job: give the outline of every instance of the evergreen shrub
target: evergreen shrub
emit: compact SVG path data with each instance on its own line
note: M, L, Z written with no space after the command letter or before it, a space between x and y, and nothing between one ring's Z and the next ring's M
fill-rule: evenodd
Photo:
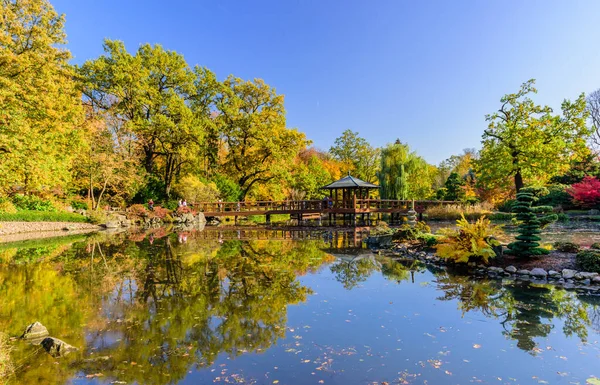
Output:
M539 190L532 188L523 188L517 195L517 200L513 207L513 212L516 213L516 218L520 223L518 227L519 235L515 237L516 241L509 244L507 254L523 257L549 254L549 250L539 247L541 228L550 223L557 220L557 214L544 215L553 209L548 206L534 206L538 199L536 195Z
M579 252L576 257L576 262L579 268L584 271L591 272L595 272L600 273L600 250L589 249Z

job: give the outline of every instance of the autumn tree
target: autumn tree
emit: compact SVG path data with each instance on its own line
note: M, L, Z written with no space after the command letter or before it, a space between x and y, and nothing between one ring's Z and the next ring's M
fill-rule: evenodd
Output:
M245 198L255 185L265 184L284 175L295 156L307 143L304 134L286 127L284 100L283 95L278 95L273 88L260 79L248 81L230 76L223 82L215 103L218 111L217 124L225 146L225 156L222 167L226 173L236 180L241 189L241 199Z
M501 100L502 105L498 111L486 116L489 124L482 137L483 146L480 159L476 163L480 179L489 186L496 185L506 186L508 177L512 178L517 192L523 187L525 180L537 179L543 181L567 169L571 160L587 154L586 141L591 132L586 126L585 98L582 93L574 102L565 99L561 105L562 115L554 115L552 108L535 104L528 96L536 92L533 79L524 83L517 93L505 95Z
M337 179L332 173L328 167L330 160L330 155L311 147L301 151L294 161L294 165L287 182L289 187L288 198L293 200L310 199L320 199L324 193L320 188L332 182Z
M207 117L195 114L189 106L190 97L196 93L194 73L181 55L173 51L167 51L160 46L142 45L134 55L127 52L123 43L119 41L106 40L104 44L105 55L95 60L86 62L80 69L80 74L86 82L84 91L85 101L92 109L107 112L122 120L122 127L134 137L137 150L141 153L143 167L148 174L159 175L164 185L164 194L169 197L174 177L190 159L196 156L198 147L203 136L203 126Z
M103 200L109 195L112 204L121 205L131 199L142 182L142 176L139 170L136 157L129 152L130 141L120 136L122 131L118 129L118 123L111 115L97 116L89 114L86 120L85 144L78 161L73 168L73 185L75 189L81 192L85 191L92 208L97 209L101 207Z
M340 137L336 138L334 144L329 151L335 159L341 162L346 166L342 169L343 174L348 172L352 173L359 178L372 183L377 180L377 172L379 164L380 150L371 146L366 139L360 137L358 132L354 132L348 129L344 131Z
M81 140L81 127L83 120L80 96L73 78L74 72L68 61L70 57L70 52L61 47L65 42L64 17L58 14L47 0L1 0L0 29L0 186L4 189L14 186L21 186L28 192L58 186L65 187L69 180L72 161L77 157Z

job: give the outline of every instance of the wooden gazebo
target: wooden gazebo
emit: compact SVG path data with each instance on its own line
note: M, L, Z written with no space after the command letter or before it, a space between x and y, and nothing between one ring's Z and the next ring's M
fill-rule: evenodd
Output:
M349 174L345 177L340 179L328 185L322 187L320 189L329 190L333 208L350 209L357 209L357 199L369 199L369 191L378 189L381 187L352 176Z

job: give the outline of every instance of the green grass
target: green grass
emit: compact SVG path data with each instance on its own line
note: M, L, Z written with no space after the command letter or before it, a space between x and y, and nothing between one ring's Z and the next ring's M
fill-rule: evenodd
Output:
M73 213L63 212L32 211L24 210L13 213L0 212L0 222L5 221L42 222L71 222L88 223L90 222L88 218L82 215Z

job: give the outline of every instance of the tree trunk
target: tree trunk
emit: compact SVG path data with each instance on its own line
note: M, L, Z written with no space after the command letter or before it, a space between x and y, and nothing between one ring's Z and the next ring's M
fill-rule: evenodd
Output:
M152 144L148 145L144 145L144 167L147 173L151 173L153 172L154 160L154 146L155 145Z
M522 177L521 170L517 170L514 176L514 180L517 194L524 186L523 179Z

